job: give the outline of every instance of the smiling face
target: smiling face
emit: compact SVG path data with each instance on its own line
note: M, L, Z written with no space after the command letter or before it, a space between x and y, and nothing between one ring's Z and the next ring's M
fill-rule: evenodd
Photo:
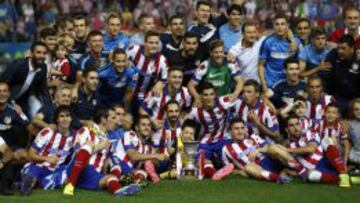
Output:
M169 72L168 81L170 86L175 89L178 90L181 88L183 79L183 72L179 70L173 70Z
M176 123L178 121L180 114L180 108L178 104L174 103L167 105L167 109L166 110L167 116L170 122Z
M148 118L141 118L138 122L135 128L138 133L144 138L145 138L145 139L150 137L151 135L151 131L152 133L151 128L152 128L150 119Z
M210 89L206 89L202 91L201 95L202 103L203 103L205 107L210 108L212 108L215 104L216 93L214 88L208 88Z
M285 72L286 72L286 76L287 80L291 82L295 82L299 81L300 72L300 68L298 63L290 63L285 66L287 66Z
M347 11L345 17L344 22L346 26L349 30L356 31L360 25L360 12L357 10L354 9Z
M207 5L203 4L202 4L197 8L196 13L196 17L197 21L201 24L207 24L209 22L211 10L211 7Z
M35 67L40 67L45 61L47 57L48 51L47 53L47 48L41 45L37 45L31 53L31 58L32 62Z
M216 65L221 66L223 64L225 56L224 49L224 47L222 46L218 46L212 50L210 54L211 57L213 61Z
M328 106L325 111L325 117L328 122L332 122L336 121L339 117L339 109L336 107L332 106Z
M95 53L101 53L101 50L102 52L104 46L103 37L102 35L94 35L96 36L92 36L89 40L88 44L91 51Z
M296 27L296 32L301 39L306 40L308 39L311 31L310 27L309 22L305 21L302 21L298 23Z

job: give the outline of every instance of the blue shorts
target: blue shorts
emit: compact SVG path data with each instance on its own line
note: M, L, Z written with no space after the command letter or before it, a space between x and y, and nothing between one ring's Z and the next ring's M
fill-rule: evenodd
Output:
M119 161L119 164L121 168L122 174L126 175L132 173L134 170L134 168L130 165L123 161Z
M279 173L285 168L281 162L276 160L275 160L269 156L268 155L264 155L264 156L260 161L258 164L260 166L265 170L275 173Z
M317 170L321 172L322 173L329 173L337 176L338 175L339 175L337 171L334 168L328 159L329 158L323 157L317 164L315 170Z
M156 167L156 171L159 173L165 172L170 170L171 169L173 165L173 161L161 161Z
M91 165L87 165L83 170L80 175L77 182L76 187L84 189L93 190L99 190L101 189L99 183L101 179L106 175L101 173L100 173ZM67 169L67 176L68 178L75 162L75 159L73 159L70 163L69 167Z
M31 165L26 165L21 171L21 176L23 177L29 173L36 177L37 180L41 187L41 188L45 189L49 189L51 188L47 188L49 183L49 178L55 177L58 174L62 174L60 173L64 170L66 170L65 166L60 167L53 171L48 169L47 167L40 167L33 163L29 164ZM61 186L61 182L60 182L56 184L58 185L56 186ZM52 182L54 181L53 179Z
M222 149L225 145L233 143L232 142L232 141L228 139L224 140L222 140L215 143L205 144L199 144L198 148L197 149L198 154L197 152L196 159L200 158L199 157L199 152L200 150L204 150L205 152L205 158L209 160L210 160L214 159L214 155L216 155L216 159L220 160L222 156Z

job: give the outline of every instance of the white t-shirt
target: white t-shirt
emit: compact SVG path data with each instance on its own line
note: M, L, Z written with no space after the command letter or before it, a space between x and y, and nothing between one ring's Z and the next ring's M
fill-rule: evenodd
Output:
M233 54L236 57L241 68L241 75L243 76L244 80L254 79L259 82L258 69L258 65L260 48L263 41L266 37L264 36L265 37L261 37L258 41L254 43L252 47L245 48L242 44L243 41L242 38L234 45L230 48L229 53Z

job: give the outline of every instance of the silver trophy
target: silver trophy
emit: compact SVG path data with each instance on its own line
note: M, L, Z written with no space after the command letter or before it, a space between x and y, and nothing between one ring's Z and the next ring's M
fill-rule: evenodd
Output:
M199 143L198 141L186 141L188 142L183 142L184 148L184 152L187 160L186 165L182 168L182 172L181 172L183 177L197 177L199 173L198 169L196 166L195 156L197 152L197 148Z

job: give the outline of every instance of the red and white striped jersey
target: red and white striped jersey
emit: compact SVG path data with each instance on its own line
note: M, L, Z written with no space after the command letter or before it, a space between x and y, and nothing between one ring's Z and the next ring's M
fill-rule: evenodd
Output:
M225 164L233 163L237 168L243 169L246 165L250 163L251 161L248 156L249 154L267 142L260 137L260 136L253 134L239 142L235 142L230 144L225 145L222 149L222 160L223 160Z
M317 133L318 132L322 140L325 137L335 138L338 143L338 144L343 140L349 139L348 138L348 134L344 132L344 130L341 124L341 122L337 121L333 124L329 124L326 119L321 121L314 127L314 129Z
M310 119L305 116L299 118L302 129L304 132L310 130L314 127L314 125L311 119Z
M261 131L258 128L249 118L248 114L252 109L259 119L266 127L272 131L279 131L279 124L276 116L274 112L267 106L265 104L261 99L258 100L254 108L249 108L244 99L239 99L235 106L235 109L233 117L238 117L242 119L245 123L247 127L247 135L256 134L269 141L273 140L267 136Z
M127 151L132 149L142 154L151 154L155 152L155 150L152 146L151 142L146 143L135 131L128 131L116 142L114 142L112 148L111 146L112 156L114 156L110 159L117 159L124 162L128 165L132 167L138 163L132 163L129 158L127 154ZM115 164L118 161L114 161Z
M158 152L160 153L164 153L168 155L170 155L168 151L168 147L172 147L176 148L175 143L177 142L177 138L181 136L181 132L182 132L180 123L177 124L176 128L174 128L172 129L168 123L169 122L166 122L163 128L159 130L153 135L152 140L153 146L156 148L158 148Z
M78 131L76 135L76 139L75 143L76 149L80 149L83 145L84 146L87 141L92 141L96 145L105 140L107 140L107 135L101 132L97 133L87 127L83 127L78 130ZM89 165L93 166L96 170L96 171L101 172L108 154L109 150L110 149L103 149L99 151L92 154L89 160Z
M144 54L144 46L140 45L133 45L127 50L127 54L130 61L136 66L139 71L139 75L138 82L135 89L135 95L142 94L138 96L142 96L145 92L149 92L158 80L167 81L168 67L166 58L159 52L150 58L146 58Z
M224 139L230 138L226 130L228 117L229 109L234 106L236 102L232 103L230 98L228 96L224 96L216 99L215 106L210 109L206 109L203 107L193 107L191 111L188 115L188 118L199 122L201 127L200 131L200 135L201 139L200 143L204 144L209 143L215 143Z
M37 163L36 165L41 167L45 167L52 171L65 162L66 159L72 152L74 144L74 140L75 136L71 132L69 136L64 135L57 131L53 131L53 130L49 128L45 128L39 132L36 137L32 144L32 148L41 156L48 157L53 156L57 156L58 160L57 164L52 164L46 161L45 162Z
M315 123L323 119L324 117L325 111L325 107L330 103L334 102L335 100L333 96L324 94L320 98L317 102L311 102L311 100L307 100L307 111L305 115L309 118L313 120Z
M161 96L157 97L152 93L148 94L145 98L143 105L143 109L153 118L155 118L159 120L163 119L165 114L167 102L173 99L179 102L181 111L188 109L191 107L191 96L188 91L189 90L185 87L181 87L177 92L175 96L175 97L170 96L168 89L168 85L166 85Z
M295 155L295 157L305 168L310 169L315 169L318 163L323 157L323 150L320 144L321 143L321 139L318 133L309 130L303 133L300 138L296 138L290 137L290 148L293 148L292 149L305 147L310 143L316 143L317 147L314 153L301 155Z

